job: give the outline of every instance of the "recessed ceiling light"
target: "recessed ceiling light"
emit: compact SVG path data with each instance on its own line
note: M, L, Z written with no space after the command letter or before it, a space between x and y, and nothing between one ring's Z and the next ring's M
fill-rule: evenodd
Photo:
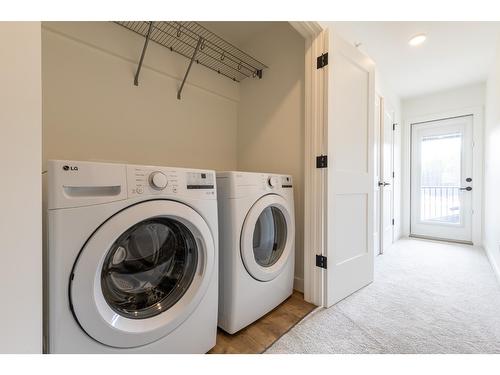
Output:
M408 44L411 46L416 46L421 44L427 39L426 34L418 34L413 36L409 39Z

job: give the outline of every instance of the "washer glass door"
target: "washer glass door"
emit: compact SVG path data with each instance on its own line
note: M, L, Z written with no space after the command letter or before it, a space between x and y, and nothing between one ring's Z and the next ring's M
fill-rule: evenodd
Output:
M251 276L260 281L268 281L274 279L281 271L291 256L293 259L295 229L293 218L293 209L283 197L275 194L269 194L259 199L250 209L245 219L242 230L240 247L243 261L245 267Z
M75 317L82 328L89 336L108 346L125 348L144 345L157 340L171 332L186 320L196 308L205 294L213 276L215 265L215 246L211 231L204 219L195 210L181 203L167 200L153 200L130 206L110 218L95 231L82 249L74 266L70 284L70 298Z
M134 319L143 319L152 317L166 311L182 297L192 282L197 267L198 249L194 236L185 225L179 221L169 218L162 217L145 220L131 227L118 238L108 252L104 261L101 273L101 286L104 297L109 306L120 315Z

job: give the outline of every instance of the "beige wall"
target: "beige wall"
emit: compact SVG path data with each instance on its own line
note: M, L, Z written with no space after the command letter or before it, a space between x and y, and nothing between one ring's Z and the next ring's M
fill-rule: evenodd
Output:
M118 161L142 164L165 165L231 170L236 168L236 136L239 87L234 83L200 66L194 66L184 89L181 102L176 99L177 89L187 66L187 59L150 42L141 75L139 88L133 85L136 61L141 52L144 39L138 35L115 24L107 22L72 22L52 23L43 23L42 35L43 103L43 160L52 159L96 160Z
M489 76L486 87L486 98L485 135L484 139L485 153L484 198L484 234L483 243L498 278L500 279L500 197L499 193L500 189L500 87L500 42L497 47L497 54Z
M303 213L304 39L287 23L277 23L274 29L255 35L247 45L240 46L269 65L262 80L246 79L239 85L196 64L192 69L181 102L176 99L177 88L187 66L187 60L153 43L149 45L138 88L133 85L133 76L144 39L120 26L107 22L43 22L42 34L43 56L43 160L59 158L66 159L123 161L124 162L233 170L261 171L292 174L295 180L296 244L296 273L299 289L303 282Z
M0 125L2 133L0 139L0 169L2 173L2 184L0 198L0 236L2 240L0 248L0 256L2 268L0 275L0 293L2 297L2 307L0 311L0 353L42 353L42 275L41 168L41 129L42 125L41 112L41 44L40 40L41 26L39 22L0 22L0 47L2 58L0 101Z
M294 191L296 226L296 246L295 287L303 290L303 228L304 142L304 67L305 41L288 23L279 23L274 28L256 36L244 46L245 50L253 54L268 65L269 69L264 71L263 80L246 80L241 83L237 144L238 170L291 174L294 180Z

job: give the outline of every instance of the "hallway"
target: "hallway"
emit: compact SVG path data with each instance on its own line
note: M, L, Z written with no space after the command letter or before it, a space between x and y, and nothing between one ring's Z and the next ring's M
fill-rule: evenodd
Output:
M500 353L500 287L486 256L483 250L469 246L410 239L397 241L383 256L376 257L375 268L375 282L328 309L318 309L296 326L273 345L266 353Z

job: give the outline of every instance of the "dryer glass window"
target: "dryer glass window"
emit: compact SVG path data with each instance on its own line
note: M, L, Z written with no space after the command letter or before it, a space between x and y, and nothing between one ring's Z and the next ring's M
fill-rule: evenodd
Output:
M261 213L256 223L253 235L253 247L255 260L260 266L269 267L276 263L280 257L285 247L287 236L287 229L285 217L278 207L268 206Z
M101 285L103 294L110 307L119 314L128 318L137 319L143 319L152 317L165 311L171 307L182 297L189 287L196 273L198 257L198 250L194 236L186 226L178 221L168 218L156 218L143 221L130 228L117 239L106 256L101 273Z

